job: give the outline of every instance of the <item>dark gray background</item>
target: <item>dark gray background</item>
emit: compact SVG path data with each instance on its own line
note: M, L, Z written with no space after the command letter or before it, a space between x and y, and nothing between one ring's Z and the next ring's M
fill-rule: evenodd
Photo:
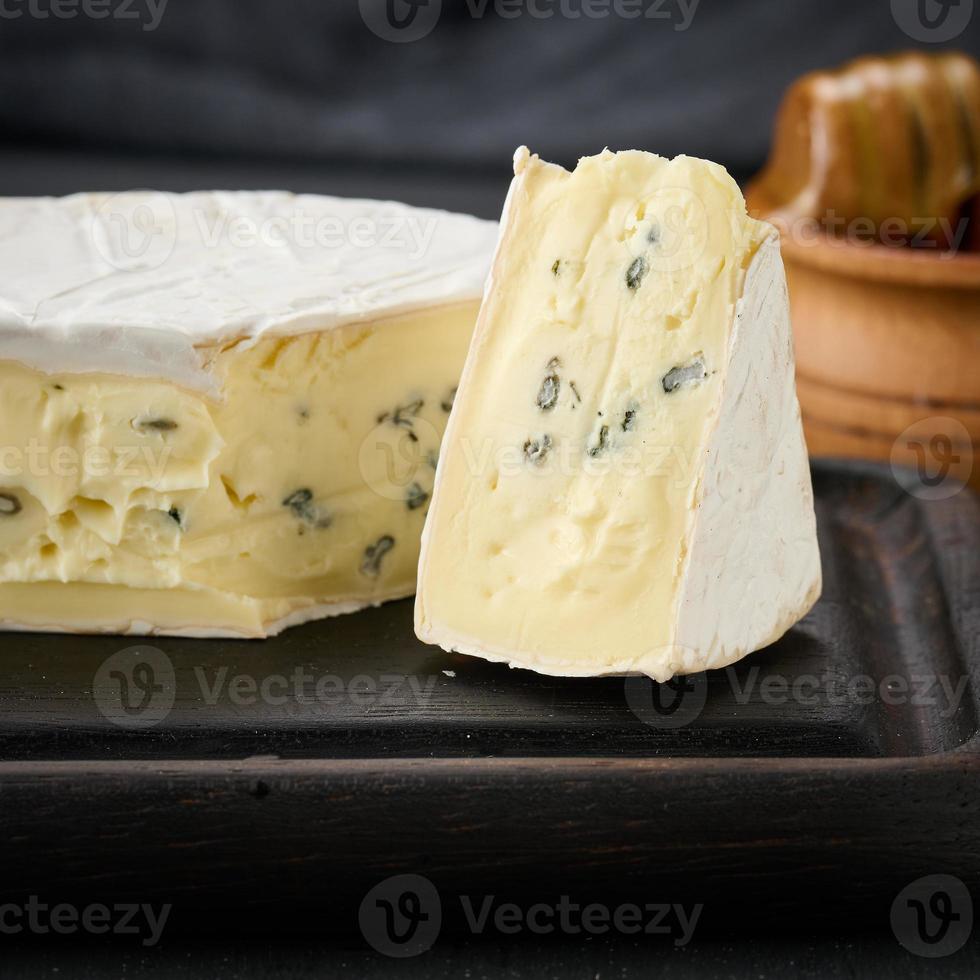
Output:
M509 173L511 153L520 142L565 165L604 146L646 148L668 155L684 152L720 160L741 180L762 165L774 112L787 83L806 70L836 64L861 53L953 46L980 55L980 12L950 45L918 45L897 25L890 0L700 0L685 31L678 0L631 0L657 17L586 16L587 0L527 0L536 11L554 10L554 16L504 17L487 0L441 0L441 16L430 35L407 44L381 40L366 25L357 0L167 0L154 31L148 0L107 0L116 16L39 17L29 9L77 0L2 0L0 22L0 194L63 193L85 189L281 186L298 190L395 197L496 216ZM561 16L562 3L581 17ZM383 9L385 0L362 0Z

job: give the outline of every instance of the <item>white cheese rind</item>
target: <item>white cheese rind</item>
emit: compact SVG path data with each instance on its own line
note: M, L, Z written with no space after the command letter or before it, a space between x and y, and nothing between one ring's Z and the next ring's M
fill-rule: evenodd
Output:
M601 616L595 589L610 561L627 555L616 541L639 543L634 504L616 516L617 498L646 494L677 512L677 498L650 489L650 484L597 480L591 499L588 480L578 473L551 485L551 505L543 503L532 464L511 490L501 483L505 506L501 510L496 477L487 482L485 468L464 478L460 456L475 458L480 440L512 445L523 425L530 436L559 424L552 413L536 413L529 403L525 361L547 363L548 345L577 344L577 366L562 362L563 385L587 364L595 364L589 383L603 391L599 402L584 395L579 408L610 410L620 391L602 371L609 350L616 351L617 339L595 325L599 291L587 288L575 303L553 298L522 306L518 323L501 320L504 292L548 291L534 268L551 259L529 242L548 241L547 226L560 220L561 197L576 193L581 206L565 208L585 221L601 221L581 183L585 174L597 174L596 199L608 194L614 207L631 194L616 184L614 154L584 160L575 176L537 160L522 148L515 156L515 170L483 306L443 444L431 510L423 533L415 627L420 639L454 651L560 676L644 673L659 680L728 663L773 641L810 609L820 591L820 571L808 463L796 399L785 283L775 238L766 227L747 218L738 190L720 167L680 158L665 178L662 159L644 175L643 155L625 154L624 169L641 174L638 200L653 187L669 197L688 180L702 180L701 199L717 207L705 261L720 262L736 285L726 313L703 336L727 363L713 363L702 393L704 435L696 440L697 455L683 471L688 493L677 563L636 566L637 551L625 559L631 575L673 582L670 601L655 615L635 605L609 603L617 611L595 634L595 648L583 650L582 632L594 632L579 615L582 601ZM564 223L557 238L579 257L575 274L592 267L614 276L630 262L622 237L597 224L597 237L571 241L577 229ZM667 274L650 288L666 289L668 310L680 316L651 322L650 331L666 330L674 350L685 329L683 307L669 305L688 288L716 295L710 310L725 310L715 265L701 265L699 279ZM595 446L566 425L553 443ZM506 525L507 514L524 512L540 526ZM642 643L644 621L659 628L657 642ZM509 370L494 369L502 351L516 357ZM660 534L659 516L648 512L648 536ZM660 402L682 407L685 391ZM550 328L555 316L572 331L565 334ZM618 378L628 379L637 372L620 364ZM696 434L703 424L693 420L684 431ZM503 345L499 336L509 329L515 340ZM534 194L543 195L539 211L534 211ZM731 239L719 229L731 221ZM551 628L540 610L551 610ZM631 621L621 632L617 617ZM701 334L690 335L693 350Z
M231 342L310 332L480 298L498 226L471 216L386 202L265 191L236 192L81 194L63 198L11 198L0 200L0 360L14 360L47 373L93 372L155 378L218 394L209 368L213 349Z
M643 665L652 676L686 673L725 666L778 639L818 600L822 582L810 472L797 397L787 288L776 235L762 243L747 271L732 330L729 373L699 492L692 539L679 602L675 662Z

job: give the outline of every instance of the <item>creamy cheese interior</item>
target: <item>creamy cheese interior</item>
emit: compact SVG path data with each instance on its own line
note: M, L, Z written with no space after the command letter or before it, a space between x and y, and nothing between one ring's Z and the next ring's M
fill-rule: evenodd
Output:
M423 549L416 613L417 632L431 643L553 673L594 673L638 669L666 678L680 668L674 645L690 548L698 526L705 466L712 466L713 443L730 368L731 344L747 269L772 229L747 217L741 195L722 167L682 156L670 161L637 151L583 158L573 173L525 156L518 156L503 237L449 430ZM789 387L786 430L793 439L793 471L781 496L802 501L797 467L810 487L792 384L792 355L786 322L747 325L764 349L777 350L774 391ZM736 459L726 486L726 534L734 533L740 520L738 493L746 484ZM751 419L759 446L782 424L783 401L772 403L772 420ZM816 553L810 505L806 560ZM792 597L794 613L815 595ZM729 660L748 651L727 649Z
M263 635L285 624L414 592L420 533L429 502L439 446L478 308L475 301L317 332L213 347L207 367L221 394L217 398L164 381L100 374L45 374L12 361L0 362L0 622L23 627Z

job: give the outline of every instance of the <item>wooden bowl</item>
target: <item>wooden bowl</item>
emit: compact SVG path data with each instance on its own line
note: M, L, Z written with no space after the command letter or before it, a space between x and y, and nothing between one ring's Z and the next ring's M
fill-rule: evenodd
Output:
M955 477L980 489L980 423L980 254L952 253L871 244L835 238L821 232L805 240L783 234L782 251L788 277L796 353L798 390L810 454L883 459L919 468L920 474L951 467Z

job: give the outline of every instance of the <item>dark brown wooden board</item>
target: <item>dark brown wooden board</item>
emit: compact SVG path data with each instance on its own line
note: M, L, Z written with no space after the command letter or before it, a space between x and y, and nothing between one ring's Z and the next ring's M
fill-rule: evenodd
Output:
M654 710L655 697L668 707L679 694L641 679L557 679L444 653L414 641L409 601L294 629L263 643L154 638L151 644L174 670L162 696L174 705L155 725L141 728L111 720L120 689L105 681L105 662L139 640L13 633L0 636L0 896L42 894L64 899L170 901L186 926L212 922L215 910L233 911L237 921L294 923L330 909L329 928L356 928L358 901L376 881L403 871L424 874L446 895L476 892L518 897L571 894L606 903L655 894L665 900L706 902L706 916L720 928L750 918L770 923L888 921L890 900L901 886L922 874L953 873L975 889L980 883L980 502L967 491L929 503L902 488L886 467L819 462L813 469L826 588L815 610L783 639L733 668L689 683L674 714ZM290 677L299 667L307 679L278 702L205 695L218 676ZM315 692L321 678L331 679L323 698Z

